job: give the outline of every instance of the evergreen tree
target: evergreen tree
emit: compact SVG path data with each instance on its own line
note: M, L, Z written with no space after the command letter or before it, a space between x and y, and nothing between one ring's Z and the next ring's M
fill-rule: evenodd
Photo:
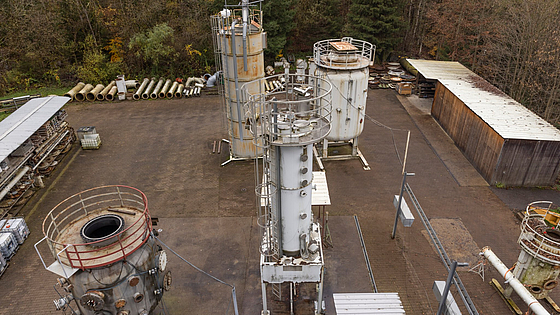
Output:
M294 27L293 19L294 17L294 13L293 6L294 0L267 0L262 3L263 17L263 27L267 34L267 48L265 51L265 57L269 60L274 59L286 46L288 34L291 32Z
M391 52L401 41L400 35L404 24L401 17L400 2L397 0L352 0L347 19L346 32L352 37L370 42L377 46L377 57L382 60L386 60Z

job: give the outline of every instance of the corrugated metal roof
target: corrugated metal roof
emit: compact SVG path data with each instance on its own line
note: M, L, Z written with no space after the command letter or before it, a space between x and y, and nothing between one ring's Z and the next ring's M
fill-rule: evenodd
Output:
M485 80L457 62L407 59L426 79L436 79L451 92L456 96L471 110L499 134L503 139L515 139L545 141L560 141L560 131L552 125L504 93L500 91Z
M393 315L398 314L405 314L400 298L397 293L334 293L333 297L335 305L336 315L358 314L362 315L373 314L389 314Z
M427 79L433 80L448 79L457 79L466 78L471 75L476 75L471 71L458 62L440 61L429 60L413 59L406 59L413 67L417 69L419 73Z
M67 97L51 96L31 100L0 122L0 161L2 161L22 144L71 99Z

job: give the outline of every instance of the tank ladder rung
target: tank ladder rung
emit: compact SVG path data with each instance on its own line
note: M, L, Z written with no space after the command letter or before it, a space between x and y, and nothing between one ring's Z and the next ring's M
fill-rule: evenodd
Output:
M281 299L282 283L273 283L271 286L273 295L275 299L275 300L280 301Z

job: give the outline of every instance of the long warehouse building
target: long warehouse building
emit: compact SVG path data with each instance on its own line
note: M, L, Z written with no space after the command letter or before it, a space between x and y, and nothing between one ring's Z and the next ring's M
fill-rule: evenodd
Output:
M554 184L560 172L560 131L549 123L459 63L455 62L406 59L410 64L418 70L420 82L437 82L431 113L463 153L491 185L498 184L508 186L548 186Z

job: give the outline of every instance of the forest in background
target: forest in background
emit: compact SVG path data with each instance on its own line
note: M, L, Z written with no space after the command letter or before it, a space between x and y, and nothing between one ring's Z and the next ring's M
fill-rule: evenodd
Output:
M369 41L377 46L377 62L396 60L401 56L460 62L547 120L558 125L560 117L560 32L557 25L560 20L560 1L552 0L266 0L262 2L264 28L268 34L267 64L280 55L300 57L310 55L313 43L319 40L347 36ZM224 0L8 0L0 8L0 96L18 90L48 85L72 85L79 80L106 84L118 74L124 73L129 78L160 76L176 77L197 76L213 72L214 60L209 16L220 11L224 5Z

